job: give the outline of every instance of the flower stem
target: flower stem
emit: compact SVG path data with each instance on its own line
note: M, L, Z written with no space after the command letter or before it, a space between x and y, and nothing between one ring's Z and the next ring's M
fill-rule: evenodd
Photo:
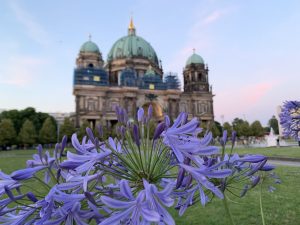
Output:
M260 198L260 210L262 222L263 225L265 225L264 212L263 212L262 197L262 186L263 182L261 180L260 189L260 196L259 194Z
M226 210L226 212L228 215L230 219L231 225L235 225L231 212L228 206L228 204L226 196L224 195L223 201L225 210Z

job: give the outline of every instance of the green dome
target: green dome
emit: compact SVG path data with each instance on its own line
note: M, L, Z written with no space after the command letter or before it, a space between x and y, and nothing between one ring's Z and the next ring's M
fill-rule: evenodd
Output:
M135 35L135 33L129 33L128 36L125 36L116 41L112 47L108 55L108 61L111 61L115 59L126 58L137 57L146 58L148 59L157 65L158 65L158 59L156 53L150 44L145 40L141 37Z
M193 53L188 59L186 63L186 66L192 64L204 64L204 62L203 58L199 55L195 53Z
M80 52L86 52L99 53L100 51L98 47L95 43L91 41L89 41L85 42L82 46L81 45Z

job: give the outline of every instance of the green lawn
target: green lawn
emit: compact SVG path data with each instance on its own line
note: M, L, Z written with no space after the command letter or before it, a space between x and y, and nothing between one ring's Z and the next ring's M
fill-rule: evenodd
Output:
M262 154L268 156L280 157L299 158L300 160L300 147L296 146L298 147L279 147L257 148L234 148L233 151L239 154ZM227 148L227 152L230 152L229 148Z
M281 225L285 224L294 225L298 225L300 220L300 167L279 167L275 170L282 180L282 184L276 186L277 190L273 193L269 193L265 187L263 191L263 200L266 224L269 225ZM209 203L206 207L202 207L199 202L192 207L190 207L182 217L177 216L177 212L174 210L170 210L176 220L176 224L193 225L224 225L229 224L222 202L218 199L214 199L213 203ZM230 202L230 206L236 225L241 225L262 224L261 222L259 204L259 188L256 188L248 193L245 197L241 199L229 196L232 200L239 203ZM31 155L35 153L35 150L15 150L13 151L4 151L0 152L0 167L4 172L9 173L18 168L24 168L27 159L31 158ZM257 149L247 149L255 152L252 153L263 153L267 151L270 153L269 149L261 149L262 152ZM295 150L295 155L300 149L296 148L290 148L286 149L278 149L282 152L289 150ZM239 153L244 154L245 149L241 150L237 149ZM275 151L276 149L271 150Z

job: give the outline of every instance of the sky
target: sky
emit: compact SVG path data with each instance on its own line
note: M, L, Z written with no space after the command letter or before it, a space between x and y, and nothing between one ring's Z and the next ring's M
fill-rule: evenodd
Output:
M243 1L237 0L142 0L136 1L58 0L45 1L31 0L3 0L0 7L0 109L22 109L31 106L42 112L75 112L75 100L72 93L75 62L81 45L92 35L92 39L99 47L105 61L110 49L115 41L126 34L131 14L133 18L137 34L151 43L162 63L165 72L176 72L181 80L183 68L194 47L197 54L201 55L209 68L209 81L213 87L215 120L220 122L231 121L237 117L253 122L259 119L264 126L276 111L276 107L286 100L300 100L300 69L300 1L262 0Z

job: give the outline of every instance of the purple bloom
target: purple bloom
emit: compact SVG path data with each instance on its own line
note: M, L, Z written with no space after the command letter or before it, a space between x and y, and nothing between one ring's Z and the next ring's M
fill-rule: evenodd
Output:
M124 201L118 200L105 196L101 196L101 201L106 205L111 208L122 210L122 211L114 213L108 218L102 221L99 225L121 224L121 222L135 225L142 224L146 224L152 222L160 222L160 215L153 210L149 209L145 201L145 191L143 190L139 192L136 198L134 198L130 187L127 180L122 180L120 183L120 190L123 195L129 201Z
M158 124L155 130L153 140L154 140L158 139L164 130L165 130L166 126L165 122L162 122Z
M138 126L135 124L134 123L133 130L133 134L134 140L137 146L140 146L140 142L139 131Z
M144 110L141 106L138 110L137 114L137 118L138 122L142 122L143 120L144 114Z
M175 224L175 222L171 215L168 212L162 205L162 204L168 207L172 206L174 203L174 201L170 196L174 186L174 183L169 183L162 191L158 191L157 187L153 184L149 184L144 178L143 180L144 187L145 189L146 197L146 201L149 208L157 212L160 216L160 222L164 222L166 224L171 225Z
M15 210L12 212L7 213L1 216L0 217L0 223L3 225L17 225L26 224L26 220L33 214L36 209L35 208L33 209L28 207L26 208L23 207L23 208L17 211L18 210Z
M61 168L74 170L78 173L82 173L91 170L96 162L100 162L100 161L104 160L104 158L111 154L110 150L106 148L102 148L103 151L99 153L98 151L91 146L95 145L83 143L81 146L77 138L76 134L73 134L72 138L72 142L74 147L77 151L80 154L75 154L71 152L67 151L67 160L61 163L60 166Z
M226 145L227 139L227 130L224 130L223 133L223 135L220 141L220 144L224 147Z
M15 171L12 173L10 175L11 178L18 181L25 180L33 177L34 174L40 170L47 168L44 166L37 166L39 167L29 168L23 169Z
M276 168L275 166L268 164L266 164L262 166L259 170L264 171L270 171Z
M200 194L201 202L204 205L206 202L206 197L202 188L203 187L211 191L218 197L222 199L224 197L222 192L211 182L210 182L208 178L224 178L229 176L232 174L232 170L228 169L222 169L216 170L216 166L210 167L203 166L200 168L195 168L191 166L180 164L180 166L190 173L197 182L199 185L199 190Z
M163 138L163 142L172 149L176 157L179 162L183 162L184 156L191 157L191 154L203 154L208 155L217 153L219 150L216 146L203 146L201 140L197 136L198 133L201 132L201 128L199 128L199 121L195 118L183 125L181 124L185 122L186 117L186 113L181 113L177 118L172 126L162 133Z
M282 111L279 116L280 116L280 123L283 129L283 133L285 136L289 136L293 137L297 140L300 141L300 101L286 101L283 106L282 109Z
M107 151L99 153L97 152L89 152L83 155L81 155L75 154L71 152L67 152L67 157L68 159L60 164L61 169L62 168L69 169L74 169L75 166L75 171L78 173L82 173L91 170L96 162L100 162L101 161L106 157L111 154L111 151L109 150L105 150Z
M48 166L52 164L55 160L55 158L54 157L50 157L49 151L46 151L44 155L42 153L42 147L40 144L38 147L38 154L34 154L33 156L33 160L27 160L26 165L27 163L27 167L45 166Z
M55 225L60 224L64 222L64 224L69 225L77 224L78 225L89 225L85 221L87 218L86 212L80 209L81 206L79 202L73 202L73 204L63 205L64 206L58 208L52 215L52 216L51 220L46 221L42 224L47 225Z
M239 161L244 162L256 163L261 162L267 159L266 156L262 155L247 155L239 159Z

